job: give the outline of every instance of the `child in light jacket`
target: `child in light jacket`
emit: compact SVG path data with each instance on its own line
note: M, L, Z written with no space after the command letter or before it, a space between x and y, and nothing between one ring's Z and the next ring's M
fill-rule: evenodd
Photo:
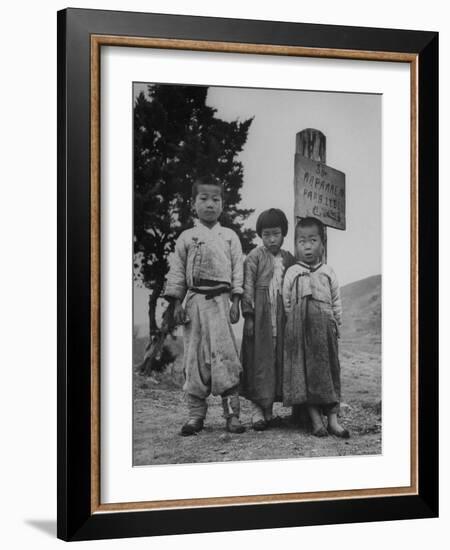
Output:
M337 416L341 395L340 365L338 351L338 340L342 315L342 310L339 285L333 269L321 261L323 254L324 231L322 223L314 218L304 218L298 222L295 231L296 263L287 270L283 285L283 300L287 317L285 337L283 393L284 406L305 404L312 422L313 435L320 437L330 434L344 438L349 438L349 432L339 424ZM328 418L326 428L323 422L323 414Z
M239 320L239 304L243 289L243 258L240 240L234 231L221 226L218 220L223 210L223 186L215 180L202 179L193 184L193 205L198 218L196 226L181 233L176 242L175 250L166 282L165 298L173 303L175 323L184 325L184 351L183 362L185 377L184 389L186 393L188 418L181 430L181 435L187 436L195 434L203 429L207 408L207 398L210 393L222 396L222 401L227 430L233 433L241 433L245 430L239 419L240 413L239 386L242 369L237 346L231 325Z

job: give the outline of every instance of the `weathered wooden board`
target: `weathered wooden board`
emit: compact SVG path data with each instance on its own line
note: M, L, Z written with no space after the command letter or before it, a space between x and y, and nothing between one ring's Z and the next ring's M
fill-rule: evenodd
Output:
M294 181L295 191L295 207L294 212L296 218L315 217L327 226L342 230L346 230L345 201L345 174L320 162L312 160L297 153L295 157L295 177Z

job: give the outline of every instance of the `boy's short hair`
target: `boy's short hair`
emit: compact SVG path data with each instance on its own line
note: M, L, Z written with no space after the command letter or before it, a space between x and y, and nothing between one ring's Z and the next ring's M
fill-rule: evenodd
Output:
M323 244L325 239L324 230L324 226L322 222L318 219L313 217L307 217L305 218L298 219L295 229L295 240L297 237L299 227L300 228L311 227L316 226L318 230L319 235Z
M270 208L270 209L263 211L259 216L256 223L256 231L259 237L261 237L263 229L271 228L280 227L284 238L287 234L288 230L288 222L286 217L284 213L279 209L274 208Z
M224 186L222 182L214 177L210 176L208 177L200 177L196 178L192 186L192 200L194 200L198 194L198 187L201 185L212 185L218 187L220 190L222 201L224 198Z

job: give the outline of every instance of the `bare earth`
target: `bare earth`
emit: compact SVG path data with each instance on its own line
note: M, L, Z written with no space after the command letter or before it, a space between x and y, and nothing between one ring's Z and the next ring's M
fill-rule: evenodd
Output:
M342 340L340 352L342 374L343 402L341 413L341 422L351 432L351 439L343 440L335 437L317 438L297 428L291 421L291 409L275 403L274 411L277 425L264 432L256 432L251 429L249 401L241 399L241 419L248 430L243 434L228 434L225 429L220 398L210 397L205 429L196 436L183 437L178 434L186 418L186 409L179 383L183 382L180 370L181 361L177 360L171 372L145 379L135 371L134 442L134 465L212 462L323 456L370 455L381 453L381 388L380 343Z

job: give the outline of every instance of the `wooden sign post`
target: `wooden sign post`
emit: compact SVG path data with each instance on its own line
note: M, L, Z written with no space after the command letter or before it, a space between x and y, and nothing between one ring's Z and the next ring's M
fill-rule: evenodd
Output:
M294 181L295 195L295 203L294 210L295 222L302 218L311 217L319 219L325 225L325 251L323 260L326 261L327 242L326 235L326 226L344 230L346 226L345 209L345 174L333 168L326 165L326 136L318 130L309 128L297 133L296 138L295 169Z
M326 136L317 129L307 128L296 134L295 170L294 175L295 204L294 209L294 222L306 217L313 217L319 219L324 225L324 254L321 261L327 262L327 226L342 230L346 230L345 203L345 174L333 168L326 165ZM306 407L296 404L292 408L292 417L294 422L304 429L309 431L312 427Z

